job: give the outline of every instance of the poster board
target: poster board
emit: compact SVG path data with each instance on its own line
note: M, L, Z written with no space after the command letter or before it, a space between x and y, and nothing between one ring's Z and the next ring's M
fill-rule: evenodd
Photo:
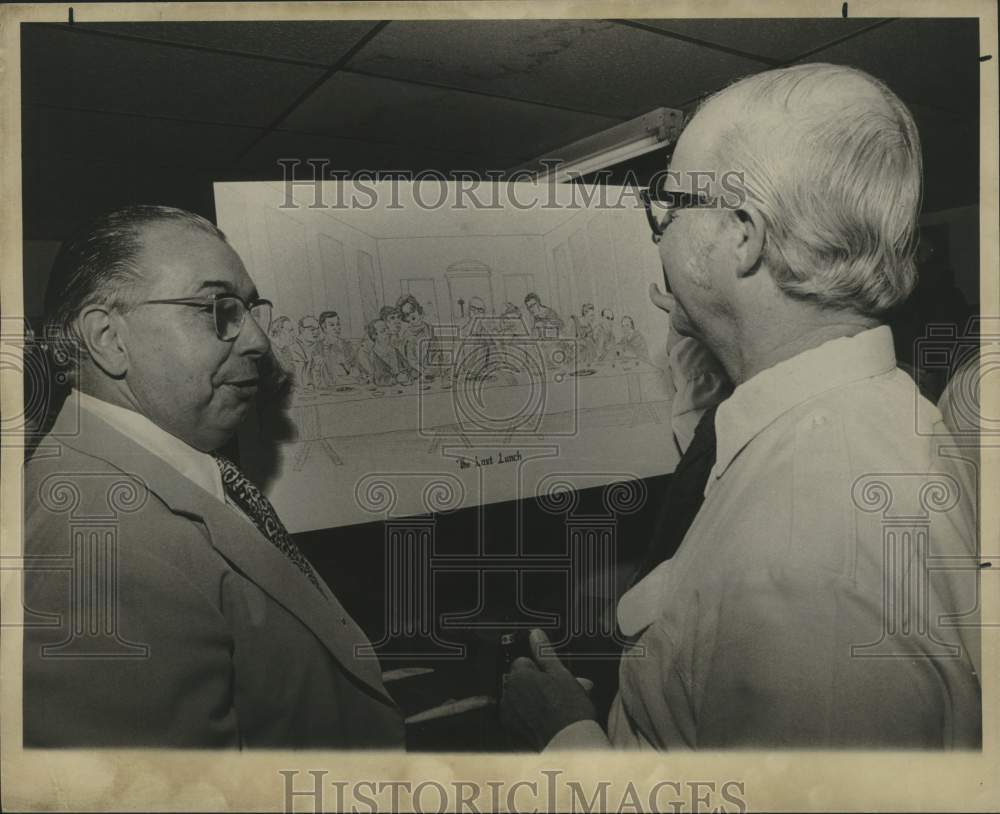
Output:
M669 318L649 301L648 286L663 276L636 187L484 182L472 191L447 181L328 182L319 187L290 178L283 182L215 184L218 221L261 293L273 302L271 347L293 385L280 404L265 403L240 435L241 459L293 532L349 525L385 516L381 489L390 488L394 515L410 515L537 496L552 488L583 488L670 472L678 459L670 428L671 389L666 352Z

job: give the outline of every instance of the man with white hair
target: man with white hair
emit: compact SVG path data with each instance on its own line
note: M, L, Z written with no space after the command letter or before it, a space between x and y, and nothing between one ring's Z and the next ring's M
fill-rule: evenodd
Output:
M980 744L981 723L975 615L976 529L969 469L938 454L939 416L895 363L892 337L881 316L906 298L914 284L913 243L921 195L921 151L913 116L889 89L866 73L840 66L813 64L766 72L740 81L707 100L679 138L664 184L644 199L669 293L651 287L653 303L671 312L673 327L689 341L702 343L720 362L736 389L719 407L706 413L679 467L699 493L675 555L652 566L618 603L618 623L630 643L622 657L619 688L604 735L586 695L551 651L541 630L532 633L533 658L518 659L506 684L500 713L507 726L534 747L621 746L666 749L837 747L974 748Z

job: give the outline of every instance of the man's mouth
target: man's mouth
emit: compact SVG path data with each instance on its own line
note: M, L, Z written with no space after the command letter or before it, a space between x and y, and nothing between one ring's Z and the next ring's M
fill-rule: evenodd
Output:
M259 377L254 377L238 380L232 380L225 383L242 391L251 392L255 392L259 384Z

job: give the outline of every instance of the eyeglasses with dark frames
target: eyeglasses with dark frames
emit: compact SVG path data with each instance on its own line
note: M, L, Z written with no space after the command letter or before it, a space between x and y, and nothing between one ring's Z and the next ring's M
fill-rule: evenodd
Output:
M270 327L273 305L269 300L258 298L248 302L234 294L216 294L209 297L197 297L166 299L155 299L144 301L137 304L166 304L196 307L212 313L216 336L223 341L234 341L242 329L248 312L266 335Z
M675 212L683 209L702 208L713 208L717 200L697 193L691 193L652 188L645 188L640 191L640 195L652 233L652 239L654 243L659 243ZM654 200L666 213L660 218L653 210L653 204Z

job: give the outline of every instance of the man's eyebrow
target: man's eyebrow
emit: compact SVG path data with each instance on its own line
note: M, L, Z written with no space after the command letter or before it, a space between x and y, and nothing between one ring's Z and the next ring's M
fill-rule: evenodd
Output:
M222 280L208 280L201 283L197 291L200 291L209 288L220 288L229 293L235 293L235 289L230 282ZM259 292L255 286L246 299L249 302L259 299Z
M221 288L227 291L232 291L233 287L229 282L221 280L206 280L201 283L198 289L200 291L207 288Z

